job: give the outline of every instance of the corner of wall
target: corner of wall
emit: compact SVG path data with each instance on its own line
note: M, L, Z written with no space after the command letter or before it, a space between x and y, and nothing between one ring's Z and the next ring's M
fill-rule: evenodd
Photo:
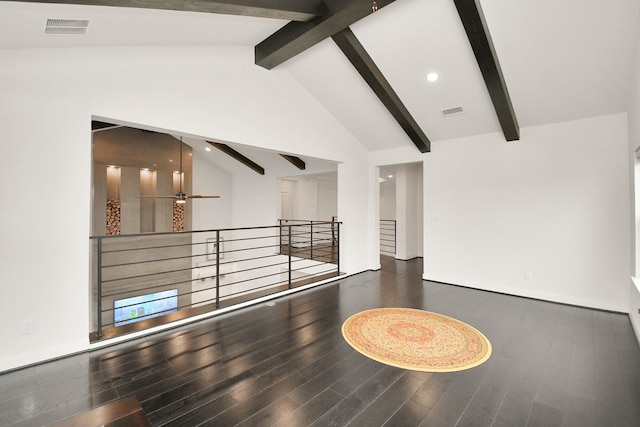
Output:
M639 346L640 344L640 279L633 277L632 276L630 286L630 294L631 292L630 301L629 314L630 320L636 336Z

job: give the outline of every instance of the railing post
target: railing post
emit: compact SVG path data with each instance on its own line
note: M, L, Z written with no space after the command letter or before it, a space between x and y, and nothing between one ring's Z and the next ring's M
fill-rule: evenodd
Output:
M279 229L279 237L278 254L281 255L282 255L282 244L283 238L282 240L283 234L282 223L282 219L278 219Z
M97 242L97 340L101 339L102 335L102 238L98 237Z
M336 244L337 250L337 273L340 274L340 222L336 222L337 228L337 240Z
M292 226L291 223L288 227L289 238L288 241L288 288L291 289L292 277L292 255L291 257L292 250L291 239L292 233Z
M313 260L313 221L311 221L310 224L310 259Z
M394 235L393 246L393 252L394 256L396 254L397 236L397 222L395 219L393 222Z
M220 230L216 230L216 308L219 308L219 301L220 293L219 295L220 281Z

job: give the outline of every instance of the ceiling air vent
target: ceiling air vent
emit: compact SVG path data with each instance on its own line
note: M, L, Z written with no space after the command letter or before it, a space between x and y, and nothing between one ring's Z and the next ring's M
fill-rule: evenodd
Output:
M85 34L89 23L89 20L70 19L47 19L45 34Z
M454 107L442 110L443 115L446 117L462 114L465 112L461 106L458 106Z

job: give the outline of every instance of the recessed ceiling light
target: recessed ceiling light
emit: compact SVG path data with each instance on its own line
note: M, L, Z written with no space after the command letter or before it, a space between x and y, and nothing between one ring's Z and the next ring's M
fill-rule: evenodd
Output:
M212 151L211 150L211 148L209 147L205 147L205 150L208 152Z
M388 175L388 178L393 178L393 175Z
M435 72L429 72L426 77L428 81L433 82L437 81L439 79L439 75Z

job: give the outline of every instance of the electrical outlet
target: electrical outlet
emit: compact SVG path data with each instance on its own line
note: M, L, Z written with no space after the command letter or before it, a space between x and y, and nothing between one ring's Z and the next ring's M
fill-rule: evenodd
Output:
M532 271L527 270L524 272L524 276L525 280L533 280L533 278Z
M24 322L23 320L22 331L22 335L34 334L34 321L32 320L25 320Z

